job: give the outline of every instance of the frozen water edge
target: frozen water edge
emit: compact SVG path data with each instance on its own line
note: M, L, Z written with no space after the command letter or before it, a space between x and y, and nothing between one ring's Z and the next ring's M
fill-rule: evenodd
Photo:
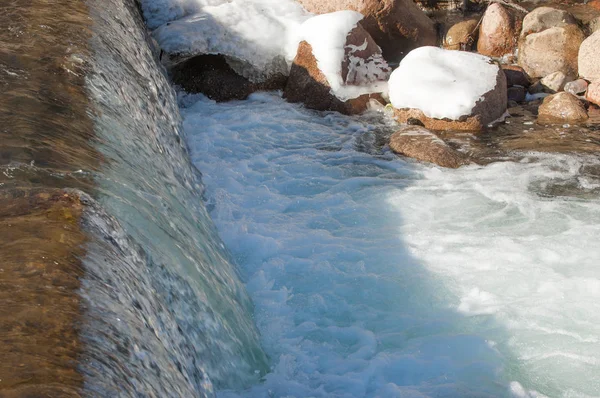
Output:
M248 289L256 305L256 319L265 349L272 359L272 370L261 384L243 392L223 391L221 396L334 396L341 397L380 396L541 396L532 389L551 396L598 395L600 388L593 380L598 370L598 305L600 252L595 245L599 237L600 205L597 200L547 199L535 192L547 182L577 179L582 160L566 156L549 156L533 163L500 163L488 166L446 170L406 162L374 147L367 153L355 150L382 126L335 114L319 114L285 102L273 94L259 94L244 102L217 104L200 96L186 98L182 114L193 161L203 173L209 207L220 234L244 271Z

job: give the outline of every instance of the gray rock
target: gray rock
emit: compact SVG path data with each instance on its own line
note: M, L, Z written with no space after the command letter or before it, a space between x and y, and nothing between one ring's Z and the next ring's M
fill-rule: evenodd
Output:
M547 88L549 92L555 93L563 90L566 83L572 79L559 70L541 79L541 84Z
M577 79L577 80L569 82L565 84L564 91L574 95L579 95L585 93L588 87L588 83L586 80L582 79Z

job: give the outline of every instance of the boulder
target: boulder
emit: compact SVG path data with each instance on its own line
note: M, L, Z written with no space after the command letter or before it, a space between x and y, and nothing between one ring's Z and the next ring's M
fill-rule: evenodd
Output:
M171 68L170 73L172 81L186 91L190 93L201 93L218 102L233 100L245 100L252 92L264 90L277 90L284 89L287 77L283 75L277 75L262 83L253 83L246 78L237 74L229 65L225 57L218 55L199 55L177 64Z
M449 29L444 38L443 48L450 50L461 50L468 51L472 49L476 44L479 32L477 28L479 21L476 19L470 19L468 20L462 21L454 25Z
M595 82L589 85L586 94L586 99L590 102L596 105L600 106L600 81Z
M506 54L512 54L516 50L519 36L521 29L523 15L516 10L507 8L498 3L491 3L488 7L483 17L479 31L479 39L477 45L477 51L481 54L494 57L501 57Z
M588 87L588 83L586 80L582 79L577 79L577 80L569 82L565 84L564 91L574 95L580 95L585 93Z
M577 24L576 19L571 14L566 11L549 7L538 7L526 15L523 20L523 24L521 34L522 37L534 33L538 33L550 28Z
M563 90L566 83L572 79L567 76L561 71L557 71L541 79L541 84L547 89L545 90L551 93L555 93Z
M365 16L363 23L364 27L382 49L386 59L392 61L398 61L411 50L420 46L435 45L437 41L437 34L434 22L411 0L298 0L307 11L316 14L323 14L341 10L351 10L359 12Z
M389 81L389 95L396 119L403 124L410 119L417 119L427 128L435 130L479 130L502 116L507 108L507 95L506 78L500 67L484 56L467 52L445 50L433 47L421 47L408 54L393 73Z
M588 119L588 114L582 102L576 97L571 94L564 92L562 92L546 97L540 106L538 112L538 122L543 123L581 122L582 122Z
M600 81L600 31L597 31L582 42L578 54L579 75L589 81Z
M349 10L317 16L305 22L302 27L306 40L300 42L284 91L284 98L291 102L303 102L307 108L319 110L331 110L346 114L355 114L365 111L371 98L385 104L381 93L386 87L390 69L381 54L381 50L358 21L363 17L359 14ZM334 40L320 40L322 30L333 36ZM338 25L340 18L347 21Z
M588 30L590 33L590 35L600 30L600 16L591 20L588 25Z
M503 72L505 73L506 78L508 87L514 86L529 87L531 84L530 78L524 70L524 69L517 65L502 65Z
M559 71L571 78L576 78L578 69L578 56L579 48L584 39L584 35L580 28L574 24L552 27L537 33L532 33L521 37L519 47L518 64L527 72L530 77L537 78L544 77L552 73Z
M453 168L457 168L468 163L466 156L452 148L441 139L437 135L423 127L419 126L405 126L390 137L389 147L395 153L421 161L433 163L443 167Z

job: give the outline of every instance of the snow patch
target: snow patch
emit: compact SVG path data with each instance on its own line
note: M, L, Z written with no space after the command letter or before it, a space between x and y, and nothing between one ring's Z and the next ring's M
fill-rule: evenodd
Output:
M421 110L425 115L432 118L457 120L463 116L470 115L477 102L488 92L494 89L499 69L497 65L491 62L490 58L477 54L459 51L444 50L436 47L420 47L410 52L401 62L399 66L392 74L389 81L389 94L392 105L397 109L414 108Z

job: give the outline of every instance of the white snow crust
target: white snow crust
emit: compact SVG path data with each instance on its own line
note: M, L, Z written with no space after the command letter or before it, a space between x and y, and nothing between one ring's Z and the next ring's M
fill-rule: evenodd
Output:
M488 92L495 88L499 68L496 64L492 63L490 58L477 54L459 51L444 50L436 47L420 47L410 52L401 62L399 66L392 74L389 81L389 98L395 109L412 108L420 109L426 116L433 118L457 120L461 117L470 115L477 102Z

